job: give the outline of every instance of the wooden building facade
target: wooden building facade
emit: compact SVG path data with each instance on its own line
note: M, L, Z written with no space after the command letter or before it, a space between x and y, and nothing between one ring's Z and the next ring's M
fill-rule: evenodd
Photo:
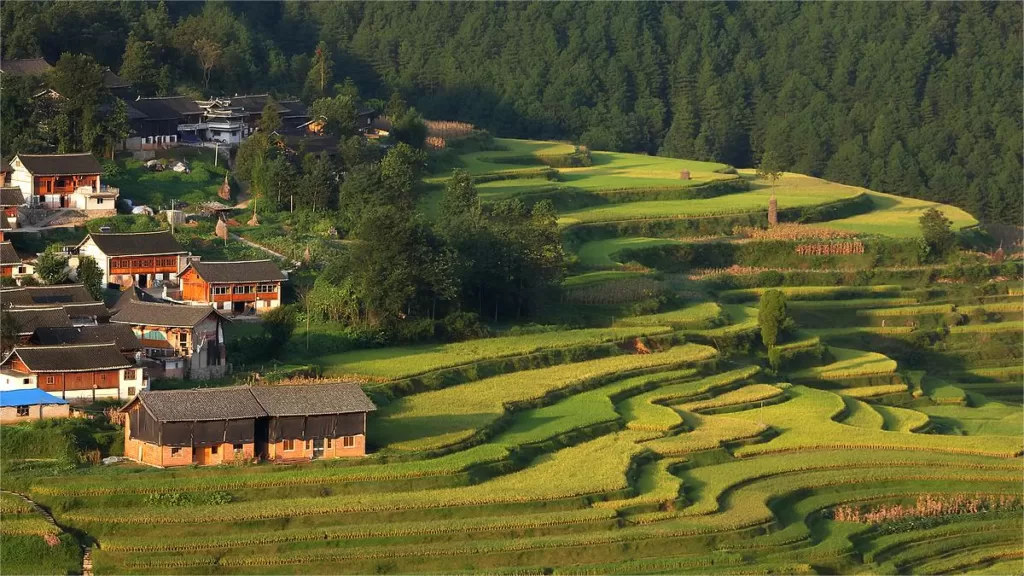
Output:
M144 392L121 409L128 416L125 428L125 457L139 462L162 467L193 465L212 465L256 458L290 462L327 458L356 457L365 455L366 414L376 409L357 384L339 383L318 385L238 387Z
M224 342L223 325L225 318L212 308L149 302L129 301L110 319L111 324L128 324L139 340L145 356L166 367L168 360L182 359L184 371L165 373L161 377L176 378L208 379L224 376L227 368L226 349ZM179 363L171 362L175 367Z
M126 400L134 397L145 388L144 371L125 358L114 343L53 346L16 346L0 364L0 390L13 390L37 388L66 400L92 400L108 398Z
M77 208L90 211L114 211L116 198L120 195L118 189L103 186L101 182L102 166L91 153L38 155L34 154L18 154L11 161L11 185L20 188L29 205L54 209L61 208Z
M208 304L216 309L234 313L242 313L248 311L262 312L281 306L281 286L286 277L271 260L258 260L256 261L224 262L191 262L179 275L183 300L191 303Z
M169 231L158 231L143 233L93 233L86 237L78 246L79 255L94 257L103 273L103 280L106 285L124 288L131 286L146 288L166 280L175 281L178 277L178 273L184 266L188 252L177 242Z

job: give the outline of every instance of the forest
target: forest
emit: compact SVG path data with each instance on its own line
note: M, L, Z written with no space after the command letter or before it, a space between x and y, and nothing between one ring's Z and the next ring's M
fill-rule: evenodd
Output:
M776 150L786 169L892 193L955 204L987 222L1021 223L1022 14L1014 3L603 3L117 2L9 2L0 9L4 33L2 56L8 58L43 56L53 63L64 53L87 54L133 83L143 94L183 93L201 95L266 92L314 100L349 78L366 99L383 101L396 91L428 118L470 121L500 136L572 140L592 148L719 161L741 167L754 165L765 150Z

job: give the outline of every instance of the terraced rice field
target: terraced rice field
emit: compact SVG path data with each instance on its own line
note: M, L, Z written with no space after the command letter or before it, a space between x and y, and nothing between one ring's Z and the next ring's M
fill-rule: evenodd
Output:
M952 223L952 228L956 230L977 224L977 220L971 215L959 208L911 198L906 198L873 191L867 191L875 207L871 212L830 221L821 226L859 234L868 234L901 238L919 237L919 219L926 210L936 206Z
M973 426L967 436L915 433L927 425L933 411L870 404L832 391L775 383L757 366L722 362L713 346L679 344L647 355L621 354L481 379L396 399L378 412L369 432L382 449L366 462L328 462L305 465L179 470L172 473L132 467L101 468L54 483L41 478L31 484L28 494L52 508L60 522L87 533L100 544L93 552L96 573L387 573L533 571L548 566L554 573L654 571L687 572L847 572L891 566L913 573L951 566L1013 565L1019 513L1022 437L1000 427ZM836 520L823 513L844 504L871 508L921 498L955 498L987 494L990 511L949 515L938 528L879 531L873 524ZM168 506L147 496L153 494L225 494L221 504ZM956 560L924 546L932 529L964 542ZM451 360L430 360L434 371L463 366L466 352L458 347L432 351ZM699 305L736 323L746 322L747 310L738 305ZM831 353L846 364L873 355L832 347ZM420 352L397 353L383 363L411 362ZM1015 412L988 408L989 420L1007 419ZM994 527L982 538L969 528L987 522ZM401 452L407 460L384 461ZM449 453L431 452L448 445Z
M585 324L593 328L561 329L457 343L344 352L318 359L326 375L360 377L381 404L369 423L370 456L362 460L161 471L127 464L16 478L21 489L92 546L96 574L460 573L639 574L1022 573L1022 420L1020 347L1006 359L978 358L958 349L911 347L912 326L872 326L887 318L921 318L955 309L971 318L962 328L938 327L928 335L978 339L981 348L1019 343L1016 316L990 320L971 307L984 300L946 301L898 285L782 287L794 310L807 311L810 322L785 335L779 348L794 364L774 368L759 340L756 301L765 288L726 290L676 282L665 272L616 266L615 254L625 248L674 242L670 237L587 238L578 255L583 269L565 280L562 306L621 305L656 299L654 306ZM681 188L729 176L722 165L596 151L592 168L560 169L557 183L533 174L543 166L522 157L573 153L566 144L501 140L506 149L464 155L463 166L478 177L523 171L528 177L479 183L484 201L566 187L587 191ZM862 233L902 236L924 205L796 175L786 175L776 190L781 207L819 204L867 192L875 201L875 213L825 224ZM627 219L700 217L709 213L763 211L770 191L755 181L756 189L711 199L642 201L603 205L563 215L563 224ZM0 496L5 571L9 550L39 552L43 536L12 533L36 525L17 501ZM1019 315L1018 303L1001 302L985 311ZM691 170L692 182L677 179L681 169Z

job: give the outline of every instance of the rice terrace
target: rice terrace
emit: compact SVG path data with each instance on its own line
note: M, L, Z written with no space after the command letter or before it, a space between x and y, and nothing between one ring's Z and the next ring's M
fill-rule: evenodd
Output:
M4 260L0 384L0 574L1024 574L1024 230L1003 184L1020 184L1020 147L981 144L966 127L971 117L993 141L1022 133L1019 119L967 72L975 62L1021 47L1021 15L1000 5L845 4L736 6L696 3L348 4L162 3L123 8L117 17L85 4L60 15L120 22L125 34L113 68L81 42L66 45L26 25L29 12L63 30L53 5L0 9L21 35L3 50L4 96L31 113L4 142L5 191L33 186L1 232ZM51 193L72 172L35 168L41 155L62 166L73 149L92 157L67 196L115 197L108 213ZM490 60L522 64L496 40L508 37L529 57L557 48L564 56L497 81ZM126 118L123 133L106 126L93 140L73 121L97 102ZM63 128L53 130L32 90L50 85ZM68 82L95 87L97 100L72 108ZM994 80L1019 108L1020 77ZM928 142L941 142L946 169L930 165ZM842 47L849 40L834 21L858 28L856 53ZM803 115L840 102L849 105L808 124ZM960 151L969 147L989 155L987 173ZM793 63L821 57L827 74ZM154 29L162 21L175 38L165 43ZM645 97L651 82L672 98ZM493 92L470 89L488 78ZM468 31L487 26L491 41Z

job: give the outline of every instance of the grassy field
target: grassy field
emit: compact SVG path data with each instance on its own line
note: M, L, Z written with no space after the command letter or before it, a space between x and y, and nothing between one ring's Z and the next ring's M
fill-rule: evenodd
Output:
M871 212L822 223L824 227L860 234L867 234L903 238L920 237L919 219L928 208L937 207L952 223L952 228L956 230L977 224L977 220L965 211L955 207L917 199L901 197L873 191L867 191L875 207Z
M758 211L767 211L768 201L772 193L769 185L759 181L752 181L753 190L731 194L717 198L636 202L595 207L563 214L559 220L559 225L566 226L582 223L639 219L695 217L743 213ZM775 188L779 209L812 206L852 198L864 193L863 190L802 175L788 173L779 180Z
M321 357L317 361L323 365L327 376L353 375L389 380L404 378L440 369L469 364L484 360L529 354L543 350L619 341L638 336L660 334L671 331L666 325L658 326L647 324L642 327L625 327L546 332L521 336L499 337L447 344L359 350Z
M169 208L171 200L186 202L193 206L202 202L215 201L223 202L217 195L227 169L222 161L215 168L214 163L213 152L209 150L181 147L161 154L170 162L183 159L190 164L191 174L178 173L171 170L153 172L146 169L141 161L128 158L117 161L122 167L118 175L104 178L104 183L121 188L121 198L130 200L136 205L147 205L155 210L159 208Z
M577 252L580 263L586 266L594 268L611 268L621 265L614 259L617 254L626 249L637 249L670 244L681 243L677 240L664 238L623 237L589 242L582 245Z

